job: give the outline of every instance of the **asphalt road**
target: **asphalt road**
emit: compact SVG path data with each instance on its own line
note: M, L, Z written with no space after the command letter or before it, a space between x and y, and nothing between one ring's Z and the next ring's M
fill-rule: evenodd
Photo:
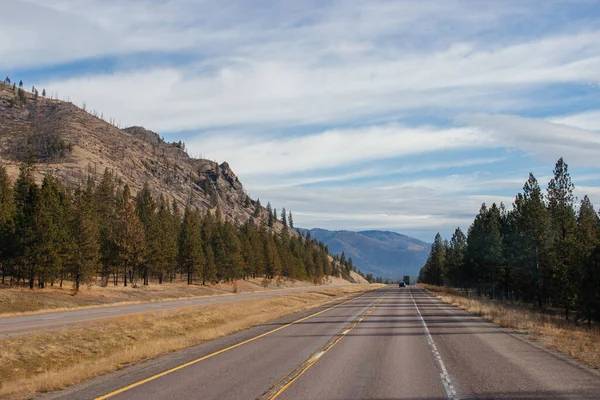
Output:
M377 290L330 308L323 308L292 317L300 320L296 323L291 319L278 321L131 367L65 390L43 395L45 399L87 399L100 398L123 399L251 399L264 398L295 399L600 399L600 374L583 366L564 356L558 355L503 329L441 302L417 288L390 287Z
M143 313L171 310L202 305L240 301L257 298L282 295L299 292L322 291L330 288L341 287L345 285L330 285L318 287L314 286L251 293L214 296L209 297L162 301L147 303L110 306L53 312L54 311L25 315L0 317L0 338L19 335L42 330L54 329L94 321Z

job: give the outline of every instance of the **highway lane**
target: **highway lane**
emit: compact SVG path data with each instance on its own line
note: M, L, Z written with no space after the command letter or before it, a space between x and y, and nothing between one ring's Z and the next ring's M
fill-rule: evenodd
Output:
M600 374L516 336L497 326L442 302L417 287L404 290L400 288L397 296L382 303L362 324L362 329L356 329L280 394L277 399L528 399L600 399Z
M109 306L83 309L75 309L66 311L48 312L24 315L0 317L0 338L19 335L41 330L47 330L110 318L120 317L142 313L172 310L184 307L190 307L202 305L241 301L249 299L284 295L292 293L316 291L320 291L332 288L341 287L345 285L330 285L326 286L303 287L252 293L212 296L208 297L161 301L148 303Z
M439 301L418 288L387 287L367 294L311 317L306 315L300 322L289 325L278 322L233 339L223 338L191 351L197 361L188 366L169 372L175 365L182 365L185 352L162 363L160 359L145 365L134 366L79 386L43 396L47 398L91 399L105 395L112 399L142 399L146 400L170 398L235 399L465 399L600 399L600 374L564 357L537 346L503 329ZM279 330L265 335L273 326Z
M186 352L177 353L174 359L169 355L155 361L131 367L115 374L97 378L93 382L42 397L50 399L89 399L112 393L111 399L183 399L192 398L215 399L254 399L269 391L281 378L309 358L331 339L345 330L355 320L366 313L387 293L383 290L376 290L335 305L319 309L320 314L312 316L315 312L297 316L292 320L277 321L253 330L251 336L243 333L233 335L237 339L231 340L227 337L210 342L190 350L194 357L186 357ZM149 381L119 393L115 392L149 379ZM178 365L191 364L187 367L169 372Z

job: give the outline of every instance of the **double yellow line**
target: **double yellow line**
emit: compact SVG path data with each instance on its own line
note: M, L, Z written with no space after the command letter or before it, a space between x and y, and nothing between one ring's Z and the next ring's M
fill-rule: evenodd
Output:
M282 326L267 332L228 347L204 356L160 373L134 383L117 390L96 398L95 400L104 400L139 386L164 376L182 369L218 355L256 340L264 337L288 327L319 315L348 303L366 295L372 291L370 291L347 300L343 302L320 311Z

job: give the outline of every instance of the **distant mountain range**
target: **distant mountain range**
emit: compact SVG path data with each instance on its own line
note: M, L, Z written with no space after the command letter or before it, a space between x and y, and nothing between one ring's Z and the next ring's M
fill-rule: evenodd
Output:
M430 244L411 237L393 232L372 230L359 232L345 231L332 231L316 228L311 230L301 229L304 233L309 232L312 238L320 240L326 244L332 254L340 254L344 252L347 258L352 257L353 262L365 273L371 273L378 276L398 278L404 275L417 276L420 269L426 261L430 250Z

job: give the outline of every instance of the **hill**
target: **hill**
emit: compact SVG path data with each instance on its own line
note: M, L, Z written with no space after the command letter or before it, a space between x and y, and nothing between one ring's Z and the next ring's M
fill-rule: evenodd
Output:
M36 163L36 179L40 181L45 173L50 172L71 187L80 185L90 173L101 176L105 169L112 170L118 180L129 185L134 196L147 182L156 197L160 193L183 206L191 196L193 204L201 210L220 208L226 219L235 222L246 222L255 212L257 202L248 197L241 183L226 162L219 164L211 160L190 158L186 152L184 142L170 143L163 140L158 134L144 128L136 126L122 129L71 103L47 98L21 90L4 83L0 83L0 160L6 165L9 174L13 179L18 175L19 165L24 161L33 159ZM262 206L258 212L260 221L266 222L267 214ZM274 229L280 231L282 227L278 222Z
M331 253L338 254L345 253L346 257L352 257L354 263L365 273L371 273L377 276L396 278L406 275L417 276L421 267L425 264L431 245L411 237L393 232L372 230L359 232L345 231L331 231L317 228L304 231L310 232L311 237L323 242L328 246Z

